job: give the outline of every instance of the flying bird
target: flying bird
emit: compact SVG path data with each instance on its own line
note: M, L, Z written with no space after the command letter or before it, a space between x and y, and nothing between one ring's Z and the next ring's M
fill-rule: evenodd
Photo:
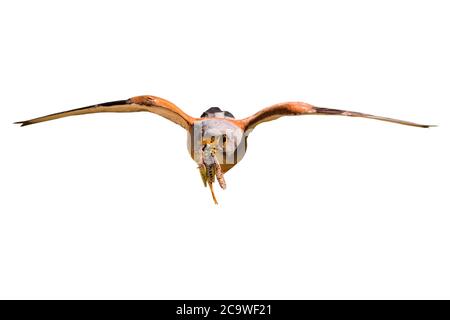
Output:
M247 138L250 132L261 123L274 120L284 116L311 115L334 115L375 119L405 125L424 128L432 127L429 125L424 125L406 121L357 112L318 107L302 102L288 102L276 104L263 109L248 117L238 120L229 112L216 107L210 108L204 112L198 119L187 114L173 103L160 97L146 95L134 97L129 99L103 103L52 114L25 121L14 122L23 126L70 116L104 112L139 112L144 111L157 114L184 128L188 135L188 149L193 160L197 163L201 178L205 187L209 186L214 203L218 204L213 188L213 184L216 180L222 189L226 188L224 174L237 164L244 157L247 147Z

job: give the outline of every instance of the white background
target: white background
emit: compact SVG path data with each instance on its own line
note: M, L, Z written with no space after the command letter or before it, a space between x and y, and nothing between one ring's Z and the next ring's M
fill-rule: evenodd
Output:
M0 220L0 298L210 298L344 298L450 298L449 135L450 76L449 9L445 1L175 1L44 1L3 1L0 6L1 54L0 65L1 111ZM11 122L78 107L150 93L171 100L193 116L199 116L207 107L217 106L230 111L238 118L245 117L266 106L283 101L305 101L322 107L339 108L440 125L429 130L363 119L336 117L290 117L261 125L250 135L247 156L226 175L228 190L216 192L221 205L215 206L187 152L184 130L153 114L99 114L75 117L20 128Z

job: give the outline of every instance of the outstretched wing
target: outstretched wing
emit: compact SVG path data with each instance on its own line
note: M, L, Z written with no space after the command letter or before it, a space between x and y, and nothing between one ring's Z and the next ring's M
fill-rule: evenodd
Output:
M335 115L368 118L411 126L426 128L433 126L431 125L426 125L390 118L361 113L357 112L334 109L316 107L307 103L299 102L288 102L274 105L263 109L251 116L238 121L245 130L251 130L261 123L274 120L284 116L309 115Z
M15 123L24 126L37 123L61 118L69 116L103 112L136 112L145 111L157 114L181 126L187 130L194 123L194 118L188 115L175 105L167 100L153 96L138 96L126 100L122 100L104 103L95 105L52 114L45 116L29 120L16 122Z

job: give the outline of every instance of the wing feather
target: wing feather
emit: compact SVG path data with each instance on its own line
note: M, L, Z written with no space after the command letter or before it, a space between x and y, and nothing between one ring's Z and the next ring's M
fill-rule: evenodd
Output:
M287 102L278 104L265 108L251 116L239 121L242 127L246 130L251 130L261 123L274 120L284 116L309 115L335 115L357 117L366 118L390 122L405 125L426 128L434 126L432 125L427 125L396 119L378 116L356 112L336 109L322 108L301 102Z
M138 112L145 111L157 114L179 125L188 130L193 123L194 119L172 103L164 99L153 96L139 96L125 100L121 100L103 103L86 107L69 110L40 117L29 120L16 122L14 123L25 126L37 123L61 118L70 116L104 112Z

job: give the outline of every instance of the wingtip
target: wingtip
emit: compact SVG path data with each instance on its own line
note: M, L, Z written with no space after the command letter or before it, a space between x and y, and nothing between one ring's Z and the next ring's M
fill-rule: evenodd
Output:
M31 122L27 121L20 121L12 123L15 124L20 125L20 127L26 126L31 124Z
M424 125L420 124L418 125L417 126L417 127L426 128L438 127L438 125Z

